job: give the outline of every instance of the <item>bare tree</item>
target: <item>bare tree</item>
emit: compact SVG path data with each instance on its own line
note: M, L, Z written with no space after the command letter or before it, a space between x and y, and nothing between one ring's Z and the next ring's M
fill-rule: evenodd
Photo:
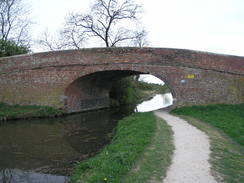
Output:
M76 13L71 14L67 19L64 31L63 32L63 36L67 43L71 46L76 48L80 48L84 42L88 40L88 39L97 38L104 43L106 47L113 47L119 44L124 42L133 40L138 38L138 35L133 30L123 27L126 26L126 21L134 22L138 19L138 15L141 11L141 6L137 4L132 0L95 0L95 3L91 6L91 10L88 14ZM120 26L123 24L125 26Z
M64 49L64 47L60 41L61 40L57 41L56 42L55 38L51 37L51 36L48 31L47 29L46 31L44 31L42 35L43 35L41 40L37 41L36 43L40 45L45 49L53 51L56 50Z
M37 45L38 44L44 48L44 49L52 51L56 50L67 49L72 48L79 49L82 47L85 40L85 36L82 35L82 32L80 33L76 31L78 30L70 29L67 28L59 32L58 36L53 36L49 34L48 30L47 30L43 32L41 40L37 41Z
M23 0L0 0L0 39L5 41L9 40L13 41L18 45L25 46L29 45L30 41L30 38L28 30L29 30L31 22L30 21L28 17L29 12Z
M149 42L147 38L147 34L148 34L146 30L144 29L140 30L135 32L135 39L132 40L132 46L139 47L144 47L149 45Z

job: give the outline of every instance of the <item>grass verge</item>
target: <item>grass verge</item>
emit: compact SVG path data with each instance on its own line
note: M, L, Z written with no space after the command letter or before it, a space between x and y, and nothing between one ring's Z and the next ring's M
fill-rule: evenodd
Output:
M240 105L220 105L200 106L184 107L175 110L171 113L179 115L190 123L206 133L210 137L211 149L211 157L210 162L212 166L211 169L213 174L220 182L233 183L241 183L244 179L244 150L243 145L240 140L243 139L243 112L243 104Z
M122 180L129 175L134 175L131 171L136 162L141 162L137 159L144 159L142 154L147 154L147 151L153 154L153 148L156 148L160 144L155 144L150 151L150 148L145 151L146 148L149 147L155 137L155 133L158 129L167 131L168 135L170 135L169 129L160 129L166 126L164 125L157 126L158 121L157 120L153 113L136 113L119 121L118 125L116 129L116 133L110 145L107 145L98 155L94 157L84 161L77 164L72 177L72 182L98 183L107 182L111 183L126 182ZM145 169L145 166L139 165L140 169ZM163 157L163 153L157 158L162 159ZM153 161L157 161L156 157ZM159 163L160 165L165 163ZM165 165L169 165L166 162ZM168 148L171 149L171 146ZM137 176L135 173L135 177Z
M182 115L192 116L193 117L199 119L216 127L221 130L238 143L242 145L244 145L244 104L233 105L221 104L216 104L214 105L202 106L198 106L184 107L176 109L172 111L173 114Z
M150 144L145 150L141 156L136 162L132 169L127 176L125 176L122 182L127 183L147 183L145 182L161 183L165 177L166 175L167 168L168 168L171 162L171 156L173 153L174 148L173 144L172 133L173 135L172 129L168 126L166 122L158 118L157 119L157 128L153 138Z
M43 106L29 106L13 105L9 105L4 103L0 103L0 120L16 119L23 118L42 117L50 117L57 116L62 114L62 111L51 107Z

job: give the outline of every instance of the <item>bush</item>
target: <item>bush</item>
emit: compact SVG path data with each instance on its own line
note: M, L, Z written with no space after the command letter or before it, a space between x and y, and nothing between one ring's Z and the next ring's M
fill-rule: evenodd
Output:
M145 93L145 91L155 91L152 93L159 93L163 94L164 93L169 92L169 90L166 85L161 85L148 83L140 81L138 81L133 78L135 76L130 76L125 78L124 78L115 83L112 88L110 92L110 96L113 102L114 103L118 104L119 105L135 105L141 102L149 97L151 97L150 94ZM116 102L113 101L118 101Z
M25 54L29 52L29 48L28 47L22 46L17 45L14 41L6 40L0 40L0 57L3 57L16 55Z
M135 104L138 102L139 98L138 92L139 92L135 86L134 82L132 77L128 77L120 80L113 86L110 93L110 97L113 99L118 100L118 103L121 105L130 105Z

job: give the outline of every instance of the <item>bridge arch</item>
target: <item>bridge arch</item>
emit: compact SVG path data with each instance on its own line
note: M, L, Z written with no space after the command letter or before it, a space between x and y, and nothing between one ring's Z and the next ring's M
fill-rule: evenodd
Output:
M125 77L136 75L145 74L149 74L153 75L155 73L146 73L138 68L133 70L107 70L89 73L76 79L71 83L67 86L64 92L64 107L65 111L69 112L73 112L90 110L102 108L109 107L110 103L110 98L109 94L112 87L117 81ZM165 79L164 81L167 85L167 80ZM159 77L166 78L168 77L164 76L166 77L158 76ZM174 97L174 92L172 91L173 95Z
M72 85L77 82L80 82L81 78L93 73L97 73L103 71L126 71L144 73L149 73L166 82L173 94L174 100L174 106L184 106L197 104L199 105L203 104L226 103L231 104L244 103L244 57L225 55L180 49L160 48L94 48L92 49L68 50L39 53L27 55L0 58L0 102L4 102L9 104L32 105L44 105L64 109L67 102L67 95L72 89Z

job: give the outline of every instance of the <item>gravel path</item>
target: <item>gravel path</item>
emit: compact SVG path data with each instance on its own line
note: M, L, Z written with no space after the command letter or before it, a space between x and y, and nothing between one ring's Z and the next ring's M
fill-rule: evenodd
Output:
M161 118L162 118L171 126L174 133L174 142L175 150L173 156L172 163L167 172L167 176L164 180L164 183L217 183L213 177L210 173L210 165L208 161L210 153L210 145L209 140L207 135L193 126L189 124L184 120L174 116L166 112L158 110L154 113Z

